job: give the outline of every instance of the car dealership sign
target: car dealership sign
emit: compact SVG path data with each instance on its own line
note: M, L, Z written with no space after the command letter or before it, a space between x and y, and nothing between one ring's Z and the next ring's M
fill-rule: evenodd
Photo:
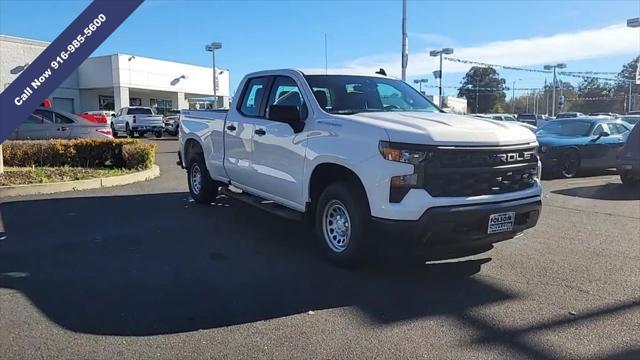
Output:
M95 0L23 71L0 95L0 142L4 141L34 109L66 79L106 39L131 13L137 9L144 0Z

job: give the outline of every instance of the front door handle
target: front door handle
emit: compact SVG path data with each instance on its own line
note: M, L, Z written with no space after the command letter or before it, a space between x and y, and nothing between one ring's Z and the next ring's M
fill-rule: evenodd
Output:
M235 131L237 128L236 129L235 125L231 124L227 126L226 129L230 131Z
M253 132L257 135L261 136L266 135L266 131L263 129L257 129Z
M58 127L57 130L60 131L66 131L70 128L66 127Z

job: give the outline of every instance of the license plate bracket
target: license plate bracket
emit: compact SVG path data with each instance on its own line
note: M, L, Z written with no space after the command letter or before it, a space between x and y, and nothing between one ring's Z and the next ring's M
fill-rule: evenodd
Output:
M493 214L489 215L487 233L490 234L512 231L514 226L515 220L515 212L505 212L501 213Z

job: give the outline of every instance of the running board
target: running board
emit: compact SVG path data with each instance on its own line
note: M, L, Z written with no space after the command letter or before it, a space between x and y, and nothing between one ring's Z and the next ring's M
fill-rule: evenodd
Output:
M233 198L266 211L273 214L289 220L298 221L303 221L304 217L304 214L275 203L274 201L268 200L242 192L237 192L225 187L220 187L220 194Z

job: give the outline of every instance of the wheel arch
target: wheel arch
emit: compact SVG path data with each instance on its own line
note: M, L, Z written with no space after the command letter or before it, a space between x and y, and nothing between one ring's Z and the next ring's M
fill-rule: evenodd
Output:
M187 165L189 161L191 156L195 154L204 154L204 151L202 146L199 141L193 138L188 138L185 142L184 147L184 151L183 151L185 166Z
M315 206L320 195L325 188L331 184L336 182L343 181L353 184L360 191L366 200L367 208L369 208L369 201L364 184L355 171L344 165L330 162L325 162L316 165L313 169L309 178L307 201L306 208L306 215L307 223L311 224L315 216Z

